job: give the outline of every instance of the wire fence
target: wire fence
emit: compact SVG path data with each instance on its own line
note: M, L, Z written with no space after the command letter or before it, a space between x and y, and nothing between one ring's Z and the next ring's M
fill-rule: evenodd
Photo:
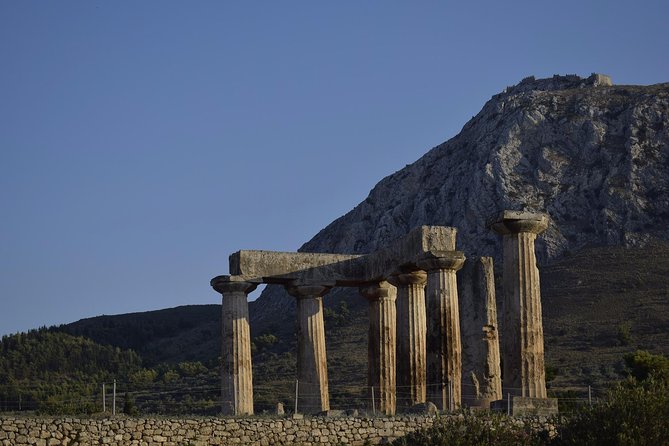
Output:
M188 385L171 385L167 383L156 383L140 386L135 383L118 381L89 383L82 387L68 388L73 383L55 383L47 389L43 383L26 383L10 387L0 384L0 412L29 412L63 414L80 414L85 413L182 415L186 414L203 415L218 415L221 405L221 383L216 379L202 382L194 382ZM452 411L462 407L479 407L492 399L501 401L492 407L497 410L510 412L512 397L521 395L521 389L505 387L491 398L478 394L479 388L469 384L461 384L461 396L459 405L452 383L429 383L423 386L396 385L394 392L384 392L378 387L333 383L329 383L327 387L330 409L379 416L387 398L394 398L397 413L415 411L415 401L433 401L441 411ZM319 401L321 395L319 384L286 379L267 383L261 383L253 385L255 413L276 414L278 402L289 413L302 410L313 401ZM571 413L584 406L591 406L605 400L608 388L585 386L554 387L548 388L548 397L556 399L561 413ZM61 391L54 392L54 387Z

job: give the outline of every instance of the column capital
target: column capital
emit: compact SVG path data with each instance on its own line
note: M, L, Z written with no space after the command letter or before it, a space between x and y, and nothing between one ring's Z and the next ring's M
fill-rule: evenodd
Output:
M462 251L437 251L435 252L428 252L416 263L420 268L427 271L442 270L450 270L457 271L462 268L466 258Z
M498 215L491 221L490 226L497 233L503 235L523 233L530 233L539 234L543 232L547 229L549 221L547 215L543 213L536 213L521 211L515 211L505 210Z
M286 292L292 296L299 299L304 298L310 298L321 297L328 293L332 287L332 285L326 284L313 284L295 281L293 281L285 285Z
M395 294L392 289L390 283L386 281L381 281L377 283L374 283L359 287L359 293L368 300L373 301L384 299L395 299Z
M244 280L244 277L240 276L223 275L213 278L210 282L210 284L214 290L224 295L230 293L243 292L248 294L255 290L258 284Z
M422 270L413 270L415 271L401 272L393 275L387 280L392 284L396 286L416 284L414 285L424 285L427 280L427 273Z

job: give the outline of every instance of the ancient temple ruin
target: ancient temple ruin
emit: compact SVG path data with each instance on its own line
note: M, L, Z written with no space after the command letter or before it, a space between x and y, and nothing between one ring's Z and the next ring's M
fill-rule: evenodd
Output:
M282 285L297 301L297 378L300 388L298 406L300 412L315 413L330 410L322 299L332 287L356 287L369 304L368 365L368 386L374 389L377 406L385 415L394 415L397 409L432 401L440 411L463 406L485 406L513 395L505 404L514 406L514 413L535 408L550 412L556 410L556 403L546 397L539 279L533 240L547 227L546 215L505 210L490 226L503 236L504 260L504 348L500 355L492 259L484 257L468 261L463 272L464 283L458 284L456 274L465 264L465 255L456 249L456 228L437 226L419 226L388 247L365 255L256 251L240 251L230 255L230 275L218 276L211 280L212 287L222 295L222 411L230 415L253 414L253 380L247 295L261 283ZM504 383L500 369L500 357L504 365ZM465 303L458 298L459 287Z

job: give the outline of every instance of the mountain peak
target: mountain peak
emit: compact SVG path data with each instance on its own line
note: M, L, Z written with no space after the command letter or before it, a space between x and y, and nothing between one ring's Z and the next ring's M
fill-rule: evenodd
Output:
M508 87L497 96L505 95L509 95L533 91L551 91L591 87L609 87L613 85L611 77L603 74L593 73L586 79L575 74L561 75L555 75L550 78L537 79L533 76L528 76L515 85Z

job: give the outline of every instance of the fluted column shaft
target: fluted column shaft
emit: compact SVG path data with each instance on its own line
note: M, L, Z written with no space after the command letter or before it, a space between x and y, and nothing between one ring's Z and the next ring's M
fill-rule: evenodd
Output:
M233 277L227 281L219 281L213 285L216 290L222 294L222 326L221 409L224 415L253 415L253 390L251 344L247 296L258 285L243 281L234 281Z
M330 288L322 286L292 285L286 287L287 291L297 299L297 330L298 356L297 360L298 388L298 411L306 413L314 413L329 410L329 400L328 377L322 297Z
M492 227L503 235L503 253L504 257L503 274L504 296L504 331L503 335L504 371L503 383L504 391L523 397L540 398L547 398L545 379L544 345L539 273L536 262L535 247L535 237L546 229L548 223L546 216L536 215L534 219L505 218Z
M403 273L391 277L391 283L397 287L396 309L397 313L397 383L398 405L405 407L409 407L426 401L426 320L424 287L426 282L427 274L423 271L414 271L409 273Z
M440 253L418 262L418 266L427 271L426 301L427 319L427 365L428 401L432 402L441 410L453 409L461 406L462 396L461 388L462 364L462 352L458 295L457 290L456 271L462 267L465 257L460 251Z
M380 282L380 283L360 288L361 295L369 300L368 365L368 386L375 392L370 395L379 411L386 415L394 415L396 411L396 309L395 305L396 291L388 282Z

